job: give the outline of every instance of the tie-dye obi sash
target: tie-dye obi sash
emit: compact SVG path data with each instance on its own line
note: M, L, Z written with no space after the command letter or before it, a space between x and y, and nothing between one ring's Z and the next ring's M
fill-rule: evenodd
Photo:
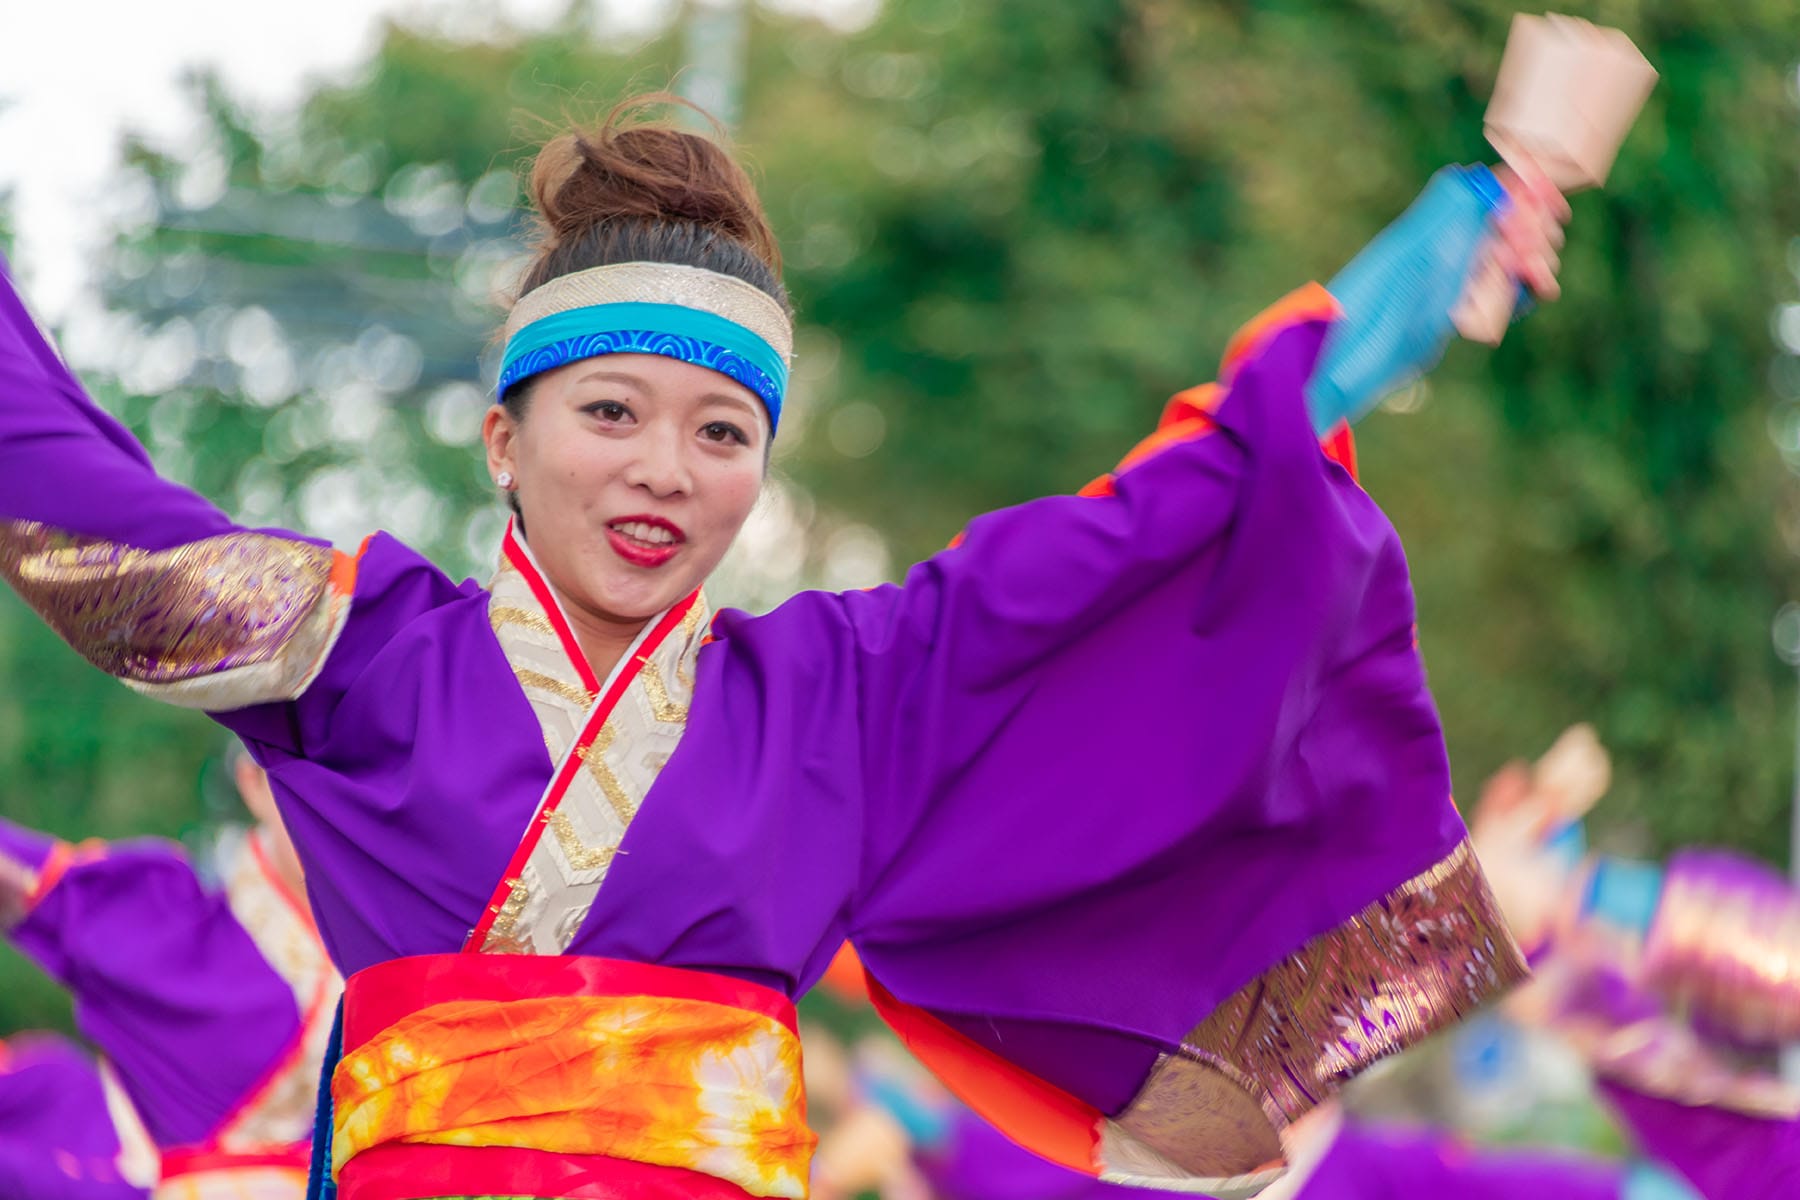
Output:
M700 972L583 957L462 955L401 958L359 972L346 985L343 1054L333 1077L332 1167L341 1200L397 1200L494 1195L547 1198L700 1196L720 1200L805 1196L814 1136L806 1125L794 1007L782 994L749 983Z

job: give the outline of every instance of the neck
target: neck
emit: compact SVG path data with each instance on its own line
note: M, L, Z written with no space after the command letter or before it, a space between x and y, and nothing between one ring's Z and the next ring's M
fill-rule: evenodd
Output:
M515 518L515 523L509 527L507 539L515 539L529 561L528 573L534 575L552 595L574 638L595 680L604 681L618 662L627 652L648 623L648 619L622 621L591 610L575 602L556 585L530 555L521 521Z
M558 598L579 646L595 678L604 681L642 632L649 620L621 622L585 611L558 593Z
M277 879L297 898L306 903L304 875L297 857L284 837L266 825L259 824L253 835L259 839L267 861Z

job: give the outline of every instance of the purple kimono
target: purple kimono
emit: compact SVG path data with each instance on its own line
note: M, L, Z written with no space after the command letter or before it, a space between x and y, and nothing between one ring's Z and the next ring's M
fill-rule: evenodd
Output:
M1707 1200L1773 1200L1800 1192L1800 1088L1771 1071L1775 1049L1800 1039L1800 891L1770 867L1725 850L1689 849L1672 857L1641 921L1604 899L1607 862L1591 878L1587 919L1563 935L1545 961L1529 999L1553 1028L1585 1057L1601 1082L1601 1094L1647 1154L1679 1172Z
M74 847L0 820L0 863L33 882L25 910L6 935L72 994L78 1027L100 1048L151 1143L162 1153L165 1176L244 1167L261 1177L285 1173L289 1195L298 1194L324 1042L340 986L304 911L274 878L254 834L228 842L221 856L223 887L205 887L178 846L151 840ZM282 1195L281 1189L267 1187L244 1194Z
M52 1035L27 1035L0 1044L0 1196L34 1200L147 1200L148 1189L124 1177L121 1141L108 1110L102 1083L92 1061L75 1047Z
M1319 449L1303 394L1336 307L1320 288L1300 292L1242 334L1219 386L1184 395L1157 441L1093 495L1049 497L977 519L957 546L911 569L903 584L844 594L802 592L763 617L728 610L629 696L630 712L590 769L594 801L543 841L557 871L526 895L508 865L599 687L526 567L504 565L491 588L452 579L392 537L376 534L354 558L284 531L245 531L195 494L159 479L130 435L89 401L8 286L0 294L0 572L79 651L138 690L213 713L269 769L331 957L346 974L398 956L451 953L503 907L504 946L704 970L800 995L848 939L892 995L1013 1069L1104 1115L1097 1153L1110 1177L1259 1187L1280 1160L1277 1131L1371 1061L1423 1038L1523 977L1524 967L1468 850L1414 633L1413 599L1398 538L1373 501Z

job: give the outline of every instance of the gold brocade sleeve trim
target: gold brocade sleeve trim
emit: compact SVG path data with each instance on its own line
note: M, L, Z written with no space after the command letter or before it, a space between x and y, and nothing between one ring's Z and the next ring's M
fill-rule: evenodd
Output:
M186 707L222 709L297 697L314 678L346 618L353 570L338 569L354 561L304 541L246 532L223 534L157 552L61 532L37 522L0 522L0 573L61 637L97 667L141 690Z
M1180 1051L1162 1056L1133 1102L1102 1131L1102 1154L1134 1155L1140 1162L1114 1161L1112 1177L1122 1182L1175 1169L1208 1179L1218 1192L1250 1190L1282 1161L1281 1132L1355 1074L1443 1029L1526 978L1529 973L1466 840L1452 854L1246 984L1184 1037Z

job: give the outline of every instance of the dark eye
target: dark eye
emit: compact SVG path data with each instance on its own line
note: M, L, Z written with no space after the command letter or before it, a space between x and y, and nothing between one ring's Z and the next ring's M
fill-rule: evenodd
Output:
M621 402L610 400L604 400L584 405L581 411L598 417L603 421L616 423L631 417L631 411Z
M734 443L740 445L748 445L749 439L742 429L732 423L721 420L710 422L702 427L700 433L704 439L718 443Z

